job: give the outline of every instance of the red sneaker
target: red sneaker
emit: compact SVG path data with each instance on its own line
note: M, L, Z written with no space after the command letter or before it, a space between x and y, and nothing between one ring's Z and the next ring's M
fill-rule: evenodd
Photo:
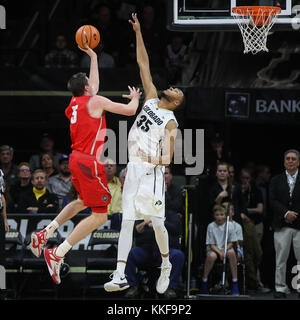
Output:
M46 231L45 229L41 231L36 233L32 233L31 236L30 248L32 252L36 257L40 257L42 250L43 247L46 243L48 239L46 237Z
M61 266L64 260L64 257L57 257L55 253L57 248L51 249L44 248L44 257L46 261L48 268L50 274L52 278L56 284L60 284L61 280L60 279L60 274L59 276Z

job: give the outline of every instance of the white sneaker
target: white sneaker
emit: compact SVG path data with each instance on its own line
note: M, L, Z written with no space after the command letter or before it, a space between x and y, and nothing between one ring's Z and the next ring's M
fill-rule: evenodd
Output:
M166 265L161 265L161 273L156 285L156 289L158 293L163 294L167 289L169 285L170 280L169 278L172 267L171 263L170 263Z
M122 278L117 270L115 270L110 276L110 277L112 280L111 281L104 284L104 288L107 292L120 291L127 289L129 286L129 285L125 276L124 274Z

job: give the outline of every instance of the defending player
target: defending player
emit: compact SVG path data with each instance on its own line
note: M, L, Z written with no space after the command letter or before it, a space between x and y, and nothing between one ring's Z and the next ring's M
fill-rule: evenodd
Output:
M73 96L70 103L65 112L66 115L70 121L70 129L72 144L72 151L69 164L72 175L72 182L79 194L78 199L68 204L52 222L44 229L40 232L32 234L30 246L32 253L39 258L43 247L56 229L79 212L87 207L92 207L92 214L83 220L81 220L64 242L54 249L49 249L45 248L44 255L50 274L56 285L60 283L59 271L65 255L74 245L84 238L90 233L106 222L107 218L107 207L110 202L110 193L107 185L107 181L103 164L99 162L103 146L106 133L106 126L105 111L130 116L135 114L139 104L140 94L139 90L129 87L130 94L122 96L131 100L128 104L116 103L102 96L97 95L99 87L99 78L97 56L93 50L88 47L85 49L81 49L89 55L91 59L89 79L84 73L78 73L72 76L68 83L68 89L72 92Z
M157 291L162 294L168 289L171 266L169 259L168 233L164 225L165 210L164 205L165 190L164 185L164 166L169 165L173 157L175 139L178 125L173 112L181 103L183 99L183 92L179 89L170 88L162 92L161 99L158 99L157 90L153 84L150 72L149 59L144 44L138 19L136 14L132 14L133 21L129 20L136 34L137 52L137 59L145 95L145 102L129 133L128 142L129 159L122 197L123 220L118 245L117 268L112 275L112 280L104 285L105 291L114 291L123 290L129 287L124 273L127 259L132 243L134 221L142 218L151 219L156 239L162 258L161 273L156 286Z

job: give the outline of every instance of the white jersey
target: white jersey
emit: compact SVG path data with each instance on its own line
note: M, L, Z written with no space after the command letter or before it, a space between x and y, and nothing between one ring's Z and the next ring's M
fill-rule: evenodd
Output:
M139 149L142 149L147 155L156 156L161 155L162 145L163 139L165 135L165 128L167 124L170 120L174 120L177 126L179 126L173 112L172 110L163 109L158 107L159 98L146 100L144 105L137 117L129 132L128 143L129 161L134 162L140 162Z

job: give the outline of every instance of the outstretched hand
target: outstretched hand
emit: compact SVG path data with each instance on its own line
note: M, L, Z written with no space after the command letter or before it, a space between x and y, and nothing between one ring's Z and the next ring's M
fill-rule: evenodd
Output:
M132 13L132 17L133 21L129 19L128 22L129 20L129 22L132 26L134 31L136 32L140 31L140 24L136 13Z
M129 95L127 95L123 94L122 97L125 98L129 99L131 100L135 98L140 99L141 95L141 93L139 88L137 89L134 87L132 87L128 86L130 92Z

